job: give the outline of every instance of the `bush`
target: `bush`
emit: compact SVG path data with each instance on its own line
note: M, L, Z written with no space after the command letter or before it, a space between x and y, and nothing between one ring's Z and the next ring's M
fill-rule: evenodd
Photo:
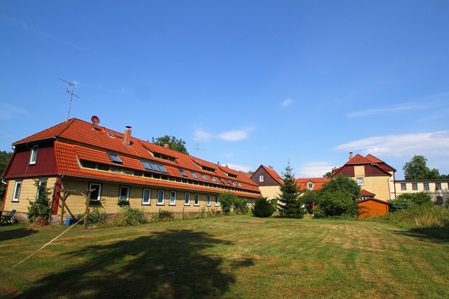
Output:
M31 223L35 222L39 219L42 224L47 223L50 217L51 210L49 202L49 197L50 191L46 187L46 181L42 180L36 179L34 184L37 188L37 195L34 201L29 201L30 206L28 208L27 218Z
M253 207L251 210L254 216L264 218L272 216L275 210L272 203L265 198L261 197L262 198L257 198Z
M320 217L351 216L357 216L358 212L358 207L356 203L353 199L353 193L346 191L338 191L332 192L328 191L321 194L318 200L315 211L315 217L320 218Z
M377 218L380 220L384 220L393 224L404 226L409 228L438 227L444 228L445 227L449 227L449 211L439 206L435 206L421 205L422 206L413 207L408 209L400 210L396 212L383 215Z
M101 208L95 208L97 207L93 208L92 209L89 215L88 213L87 220L87 222L91 224L102 224L106 223L106 220L107 216L103 209ZM78 217L78 219L82 219L84 216L84 214L79 214ZM82 223L83 223L83 221L79 222Z
M148 221L143 210L127 207L129 206L123 206L125 207L121 207L121 210L117 217L114 220L114 225L119 226L133 226L147 223Z
M248 214L249 210L246 200L242 198L236 197L235 197L232 205L233 209L233 211L237 214L245 215Z
M389 210L390 212L394 212L402 210L411 208L412 206L412 202L408 199L403 199L405 198L400 199L398 196L398 199L389 200L388 202L389 206Z
M160 211L157 215L158 220L161 222L170 221L174 220L174 216L173 212L166 210L160 210Z

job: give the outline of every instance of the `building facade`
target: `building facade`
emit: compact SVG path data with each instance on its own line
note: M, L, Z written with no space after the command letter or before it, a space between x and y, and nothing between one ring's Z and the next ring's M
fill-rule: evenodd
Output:
M416 193L423 192L428 193L432 197L432 201L436 204L441 205L446 205L449 201L449 180L445 179L430 179L428 180L399 180L395 181L396 197L402 194L407 193Z
M28 210L29 200L36 199L37 184L45 184L50 193L53 215L58 215L65 199L67 206L66 211L74 215L85 213L86 205L103 207L108 214L117 213L123 205L143 209L145 213L157 213L162 209L185 215L213 212L220 208L218 198L221 193L229 192L246 199L250 203L261 196L259 188L246 173L239 171L172 150L167 146L161 146L133 137L130 127L126 127L123 133L99 126L97 122L90 123L74 118L13 143L14 151L3 177L7 184L2 210L10 211L14 209L19 213L25 214Z

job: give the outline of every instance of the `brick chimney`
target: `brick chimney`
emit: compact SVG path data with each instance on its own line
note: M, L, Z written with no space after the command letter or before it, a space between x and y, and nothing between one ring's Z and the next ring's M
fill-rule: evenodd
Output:
M349 160L353 158L353 152L349 152Z
M164 148L169 148L169 144L165 143L164 146Z
M123 140L123 141L126 146L130 146L131 144L131 128L130 126L126 126L125 129Z

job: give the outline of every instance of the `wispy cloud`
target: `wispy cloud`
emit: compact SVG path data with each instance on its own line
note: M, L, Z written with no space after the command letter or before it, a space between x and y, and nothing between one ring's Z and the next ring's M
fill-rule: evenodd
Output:
M328 162L309 162L304 164L303 164L295 174L295 178L300 178L323 177L323 175L332 170L335 166L330 165Z
M357 151L363 154L368 154L399 157L412 157L415 155L422 155L436 157L449 157L449 131L437 131L435 132L410 134L378 136L365 138L339 145L333 149L338 150Z
M347 117L351 118L358 117L363 117L377 114L390 113L403 111L410 110L416 110L429 108L427 106L423 104L409 103L404 103L402 104L389 106L358 111L347 113Z
M14 118L17 115L27 115L29 114L28 111L20 107L11 105L3 102L0 102L0 120L5 120Z
M284 108L285 108L289 106L294 103L294 100L289 98L285 99L283 102L282 100L281 107Z
M194 140L197 141L203 141L208 140L213 138L213 135L210 133L209 133L202 129L199 128L195 130L194 135Z
M36 35L45 37L50 38L54 37L53 36L47 32L45 32L39 29L33 25L21 20L2 14L0 14L0 20L9 24L16 27L19 27L28 32L30 32Z
M201 141L208 140L216 138L222 140L231 142L240 141L248 138L250 133L254 130L254 127L249 127L244 129L238 130L234 130L226 131L221 133L215 134L210 133L204 130L199 128L195 130L194 137L195 141Z

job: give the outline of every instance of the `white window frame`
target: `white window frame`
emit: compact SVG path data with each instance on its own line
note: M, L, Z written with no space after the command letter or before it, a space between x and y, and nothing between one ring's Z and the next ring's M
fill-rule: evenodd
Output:
M364 184L364 178L362 177L358 177L356 178L358 186L363 186Z
M22 180L19 180L15 181L14 193L13 194L12 202L19 202L20 196L21 191L23 182Z
M195 193L194 198L194 204L195 206L199 206L200 204L200 195L197 193Z
M259 182L264 182L264 175L260 175L259 178Z
M122 190L126 190L126 196L125 200L128 202L129 202L130 194L130 187L128 186L120 186L119 190L119 194L118 199L119 202L124 200L124 198L122 198Z
M34 145L32 149L31 150L30 156L29 165L35 165L37 161L38 153L39 149L38 145Z
M102 185L98 183L90 183L89 186L89 190L96 189L92 187L97 186L98 186L98 193L97 198L92 198L92 194L91 192L90 199L90 200L94 200L99 201L101 199Z
M214 206L217 207L219 206L219 197L217 194L215 197L215 201Z
M164 205L164 197L165 193L164 190L158 190L157 197L157 205Z
M190 193L185 193L184 196L184 206L189 206L190 204Z
M151 205L151 196L152 190L147 188L144 188L142 192L142 205ZM148 197L146 196L147 194L148 196Z
M211 195L207 195L206 205L209 206L211 206Z
M45 185L44 188L45 186L45 191L47 191L46 188L48 179L46 178L40 178L39 181L38 186L36 192L36 197L39 197L40 196L39 192L41 188L39 188L43 186L41 185Z
M176 191L170 191L170 199L169 203L171 206L175 206L176 204Z

